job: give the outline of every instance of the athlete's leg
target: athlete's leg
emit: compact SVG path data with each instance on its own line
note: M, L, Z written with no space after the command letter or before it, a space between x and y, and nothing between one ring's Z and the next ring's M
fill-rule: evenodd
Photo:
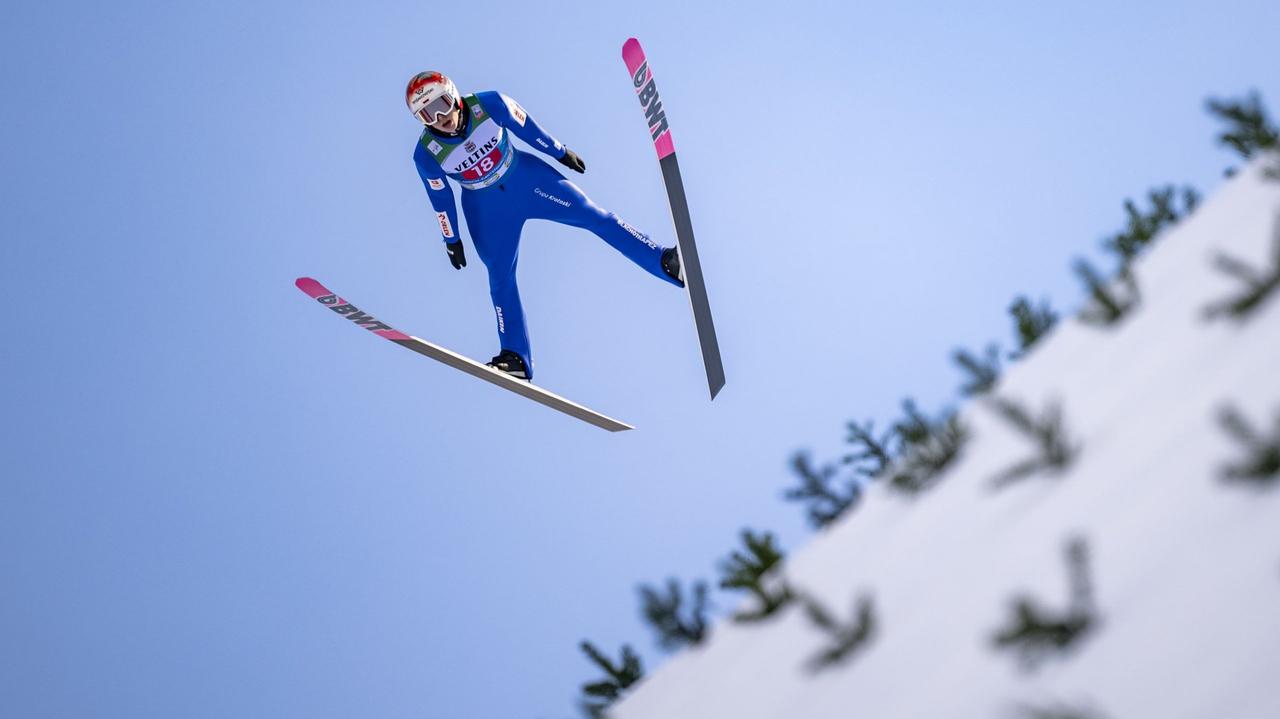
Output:
M679 283L663 270L661 259L664 248L645 234L635 229L613 213L605 210L590 200L583 191L544 162L539 161L538 182L532 186L533 196L528 198L525 204L530 207L530 216L586 229L592 232L651 274L679 287ZM534 164L526 162L524 167Z
M515 352L524 360L529 378L533 376L533 366L530 343L516 279L520 231L526 218L512 211L512 203L504 202L505 191L495 187L482 190L462 191L462 205L473 244L488 273L489 286L501 348Z

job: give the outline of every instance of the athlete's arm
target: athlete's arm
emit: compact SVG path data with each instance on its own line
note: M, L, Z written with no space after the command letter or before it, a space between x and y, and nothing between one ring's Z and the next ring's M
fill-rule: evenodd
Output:
M514 99L495 91L478 92L476 96L486 111L500 125L510 131L523 141L545 153L554 159L559 160L565 155L566 148L537 123Z
M436 213L440 229L445 243L459 242L456 204L454 194L449 184L445 172L419 141L414 152L414 162L428 194L430 202Z

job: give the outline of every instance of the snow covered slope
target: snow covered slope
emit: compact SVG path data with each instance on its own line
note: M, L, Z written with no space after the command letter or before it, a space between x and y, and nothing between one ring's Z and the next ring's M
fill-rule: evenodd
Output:
M1219 410L1230 402L1259 430L1272 431L1280 411L1280 297L1272 297L1247 319L1205 321L1204 306L1238 293L1241 285L1212 266L1219 250L1261 268L1268 267L1280 235L1280 181L1265 179L1257 162L1240 173L1190 217L1162 235L1135 267L1143 303L1116 328L1102 329L1064 318L1055 331L1003 376L995 394L1019 401L1038 414L1053 401L1060 401L1069 436L1081 449L1075 463L1059 475L1038 474L995 493L990 478L1033 454L1033 445L983 402L972 402L961 412L972 438L938 486L911 501L875 485L860 506L790 556L782 574L793 587L816 598L842 621L850 621L857 596L873 595L878 626L871 642L845 662L814 674L805 664L830 643L796 604L760 625L720 624L703 646L674 656L612 708L615 719L873 717L878 718L1039 716L1025 707L1088 709L1069 715L1135 719L1141 717L1280 718L1280 486L1266 490L1222 481L1222 466L1241 460L1244 450L1219 422ZM991 636L1011 622L1010 598L1025 593L1049 610L1067 608L1070 593L1063 546L1074 535L1086 540L1098 623L1072 650L1025 672L1011 652L994 650Z

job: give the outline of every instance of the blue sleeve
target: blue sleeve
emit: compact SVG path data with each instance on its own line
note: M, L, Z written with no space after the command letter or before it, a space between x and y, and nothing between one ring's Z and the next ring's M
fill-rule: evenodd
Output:
M565 147L537 123L514 99L495 91L478 92L476 96L485 110L500 125L510 131L523 141L557 160L565 156Z
M445 173L438 163L419 142L414 153L414 162L428 194L431 205L435 211L444 242L449 243L460 241L458 230L456 202Z

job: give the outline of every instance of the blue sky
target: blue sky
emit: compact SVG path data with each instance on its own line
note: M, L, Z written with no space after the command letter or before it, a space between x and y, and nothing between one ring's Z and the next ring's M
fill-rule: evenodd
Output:
M1122 200L1169 181L1212 191L1232 158L1216 146L1203 100L1257 89L1277 108L1274 39L1280 8L1267 2L1058 6L845 4L526 4L152 3L10 3L0 13L0 199L5 251L0 273L16 312L4 329L0 467L0 715L91 716L571 716L579 683L595 676L575 647L584 636L611 650L630 640L652 664L662 659L637 617L636 583L710 576L744 525L775 530L789 548L808 537L799 509L779 501L792 451L838 452L846 419L889 419L908 393L930 410L956 400L950 349L1008 339L1007 302L1026 291L1069 309L1080 295L1068 265L1123 223ZM398 328L482 359L497 351L482 265L451 269L410 157L418 129L401 102L404 81L422 68L449 72L464 90L502 89L586 160L585 192L641 229L671 241L660 175L619 51L632 34L645 44L664 97L687 187L729 378L718 400L709 404L686 301L587 233L542 222L525 227L520 278L542 385L640 428L612 436L344 326L292 287L295 276L311 275Z

